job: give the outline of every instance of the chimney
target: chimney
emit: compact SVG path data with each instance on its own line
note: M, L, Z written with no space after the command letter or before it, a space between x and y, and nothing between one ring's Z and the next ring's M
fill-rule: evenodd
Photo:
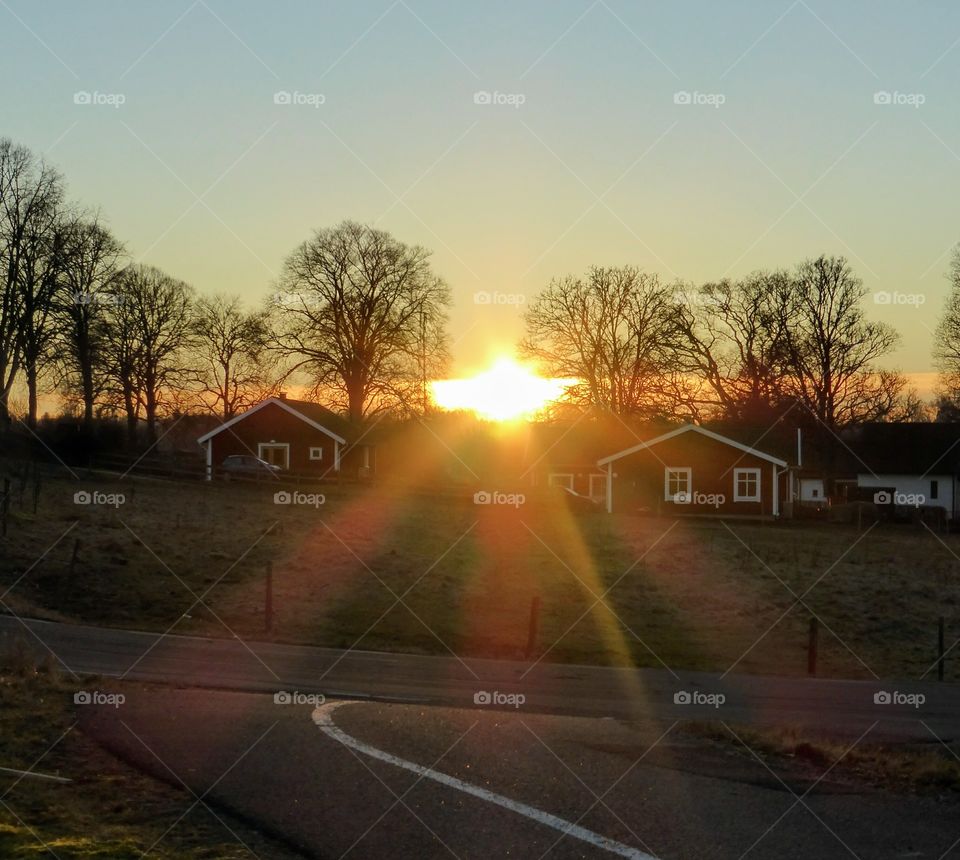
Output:
M287 398L287 393L284 391L280 391L278 394L279 399L282 400L286 400Z

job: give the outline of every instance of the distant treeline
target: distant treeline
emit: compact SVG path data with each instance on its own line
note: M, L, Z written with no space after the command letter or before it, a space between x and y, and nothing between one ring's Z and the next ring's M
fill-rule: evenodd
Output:
M134 261L97 214L68 201L63 175L25 148L0 139L0 428L20 420L35 429L40 395L54 393L90 429L99 417L123 421L130 442L143 430L148 443L156 439L159 418L175 412L205 412L226 419L286 384L299 384L312 396L359 422L385 411L408 416L429 411L428 382L445 374L449 363L448 313L452 302L450 287L431 268L429 250L404 244L384 231L348 221L316 232L289 254L268 299L259 307L246 307L238 296L203 293L161 270ZM865 318L865 287L844 258L821 256L785 269L703 284L667 283L634 267L592 268L584 275L553 279L528 306L519 354L537 361L542 374L581 380L553 410L561 415L595 409L633 420L665 419L771 421L791 411L828 428L864 421L954 419L960 382L960 256L951 267L953 290L933 345L943 387L935 404L923 403L902 373L878 367L899 341L894 328ZM20 380L26 385L27 404L14 409L10 398Z

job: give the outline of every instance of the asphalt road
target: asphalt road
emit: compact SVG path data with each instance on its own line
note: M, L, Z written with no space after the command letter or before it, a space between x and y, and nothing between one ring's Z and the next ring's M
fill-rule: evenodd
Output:
M184 806L224 808L314 858L628 857L634 860L700 858L940 858L960 856L960 807L957 800L892 794L849 781L827 763L768 759L744 745L707 739L678 730L677 720L801 724L857 739L957 737L960 726L960 696L954 685L909 685L623 670L358 652L171 636L0 617L0 639L21 638L39 653L53 653L94 703L74 705L82 728L114 753L185 790ZM874 701L880 691L901 704ZM122 690L125 701L103 699Z
M876 722L875 737L931 739L931 731L946 740L960 736L960 687L952 684L821 680L684 672L650 669L616 669L546 663L528 663L338 650L235 640L197 638L79 626L0 616L0 637L19 637L39 653L53 653L67 672L230 690L269 692L319 692L333 698L366 699L474 708L476 698L493 700L478 707L512 709L505 697L524 696L523 712L626 719L704 719L746 724L791 724L855 737L865 726Z
M687 858L935 858L957 856L960 822L957 802L886 794L841 782L828 766L799 762L772 767L745 749L692 737L661 721L638 722L527 713L366 702L337 704L334 708L275 703L272 696L218 691L179 690L136 686L120 706L77 706L82 727L114 752L159 777L185 785L204 803L216 804L283 838L310 858L408 858L616 858L683 860ZM194 801L185 793L185 810Z

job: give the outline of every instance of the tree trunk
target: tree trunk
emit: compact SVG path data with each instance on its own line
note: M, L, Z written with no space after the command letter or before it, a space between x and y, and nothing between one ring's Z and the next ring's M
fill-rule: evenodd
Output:
M78 357L80 368L82 395L84 409L83 420L84 428L89 434L93 428L94 404L95 396L93 377L93 360L91 355L87 338L82 333L79 339Z
M156 425L157 405L157 401L156 392L152 383L148 383L146 390L146 402L145 406L147 429L147 441L149 445L153 445L157 439Z
M363 419L364 399L363 392L361 386L357 385L350 385L348 388L348 416L350 421L355 424L361 424Z
M28 426L31 430L35 430L37 426L38 400L38 389L37 372L35 363L31 363L26 370L28 393L28 411L27 422Z
M135 446L137 442L137 418L133 393L129 386L124 385L124 403L126 415L127 431L127 436L128 442L131 447Z

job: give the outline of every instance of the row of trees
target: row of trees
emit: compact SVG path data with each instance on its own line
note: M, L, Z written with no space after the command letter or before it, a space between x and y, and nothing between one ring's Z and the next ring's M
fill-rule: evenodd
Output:
M21 376L27 387L26 424L36 427L41 382L60 393L90 427L98 416L124 416L131 440L145 423L148 441L156 439L158 418L165 412L203 409L227 419L292 378L308 384L315 395L359 421L378 409L423 409L427 380L443 373L448 355L445 326L450 289L430 268L428 251L399 242L385 232L349 222L317 233L288 256L276 294L262 307L247 311L237 296L199 296L192 287L158 269L130 261L123 246L94 214L67 203L63 176L22 147L2 139L0 155L0 424L10 424L10 395Z
M26 424L36 426L40 388L58 392L89 427L99 416L124 417L131 440L144 424L150 441L156 438L158 417L174 411L209 411L227 419L290 380L308 387L313 396L360 422L378 411L421 412L428 410L427 381L444 375L449 359L447 323L451 289L431 268L429 251L402 243L385 232L349 221L318 232L288 255L274 294L263 306L248 310L237 296L198 294L191 286L155 268L135 262L96 215L67 202L64 177L25 148L0 139L0 424L10 422L10 395L20 378L27 384ZM521 353L537 361L545 374L581 379L565 398L568 409L600 408L634 418L673 417L768 421L797 405L829 428L860 421L921 419L926 409L901 374L878 366L899 339L892 327L867 320L863 311L864 285L843 258L821 256L788 269L700 285L668 284L633 267L602 268L552 281L528 308ZM941 416L960 399L960 252L952 266L953 292L937 336L935 355L944 376Z
M163 407L206 404L226 412L235 408L268 377L261 350L267 339L262 315L243 313L237 299L197 298L190 287L155 268L130 262L121 243L101 224L97 215L68 204L63 176L22 147L2 139L0 149L0 422L10 422L10 396L21 373L27 388L26 423L36 427L41 381L58 391L80 411L89 426L99 414L124 415L132 436L143 419L151 436Z
M551 282L526 313L527 332L520 349L553 375L579 378L582 382L570 391L570 399L581 406L598 406L623 414L651 417L663 415L767 422L798 403L829 428L860 421L915 420L923 415L923 405L901 373L877 368L877 361L894 349L899 335L888 325L867 321L862 308L865 287L843 258L821 257L801 262L791 271L758 272L741 279L708 283L696 288L680 284L669 285L633 267L591 269L585 278L568 277Z

